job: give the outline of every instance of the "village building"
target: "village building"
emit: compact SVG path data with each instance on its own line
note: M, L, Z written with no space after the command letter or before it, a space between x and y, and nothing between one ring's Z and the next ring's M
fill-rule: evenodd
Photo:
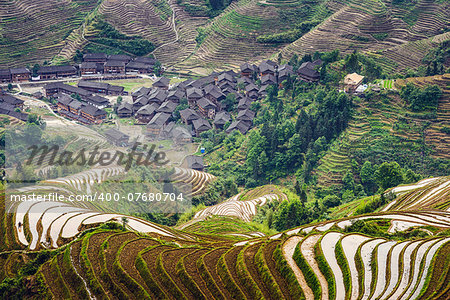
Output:
M309 82L317 82L320 78L320 73L315 69L319 66L311 62L305 62L298 68L297 73L300 79Z
M100 109L102 109L110 106L110 103L108 99L97 95L90 95L92 96L88 96L85 101L89 104L90 104Z
M148 96L141 96L133 102L132 107L133 105L133 113L135 113L142 107L148 104L149 104L149 100ZM154 103L156 106L160 106L158 104Z
M189 130L181 126L175 126L170 133L170 137L175 141L175 143L179 145L183 145L192 141L192 136L189 131Z
M148 57L146 57L140 56L142 57L137 57L133 60L136 62L143 63L154 66L156 63L157 62L156 59Z
M123 101L117 109L117 116L120 118L127 118L132 116L133 112L133 108L132 104L127 102Z
M122 95L124 90L124 88L120 86L116 86L108 84L108 83L92 81L88 80L80 80L78 83L78 87L91 92L94 93L104 94L109 95Z
M195 133L196 136L199 137L201 133L209 130L212 128L209 122L206 120L202 118L197 119L192 121L193 129Z
M244 97L243 99L242 97L238 103L237 109L240 110L244 110L249 109L252 103L253 102L249 99L251 98Z
M81 79L78 83L78 87L84 89L93 93L106 94L108 93L108 89L109 85L108 83L92 81L82 80Z
M16 110L17 108L10 104L6 102L0 102L0 114L7 115L15 118L25 122L26 121L28 120L28 114L23 113L21 112L17 112Z
M204 90L205 92L205 97L211 101L216 105L218 106L220 102L222 102L226 98L225 94L223 94L220 88L215 85L211 85L213 84L206 86Z
M347 75L346 75L344 79L344 91L348 93L353 93L361 84L363 82L364 76L360 75L356 73L352 73Z
M158 107L158 105L154 103L150 104L147 104L143 106L136 112L135 117L140 123L148 124L155 114Z
M275 85L277 84L277 80L275 76L276 75L270 74L266 74L261 77L261 85Z
M83 62L88 62L105 63L107 60L107 55L104 53L87 53L83 55Z
M86 76L95 75L98 73L97 68L97 63L95 62L82 62L80 65L80 72L81 76ZM102 69L103 71L103 68Z
M255 116L255 112L249 109L245 109L247 110L240 110L236 118L237 121L242 121L248 123L250 126L253 122L253 120Z
M152 86L155 88L159 88L161 89L168 90L170 82L170 79L169 79L165 77L159 77L153 84Z
M217 113L214 120L214 126L218 129L219 129L223 130L225 125L226 124L231 121L231 117L229 113L225 111L220 111L222 112Z
M113 61L122 61L126 63L130 62L132 58L128 55L118 54L108 55L108 60Z
M73 114L78 115L80 114L80 111L82 107L83 106L81 102L74 99L74 100L71 101L68 106L69 107L69 111Z
M227 83L231 83L236 82L236 80L233 76L228 73L224 72L225 73L221 73L217 78L217 85L219 85L223 84L227 82Z
M244 85L244 89L247 85L254 83L253 82L249 77L240 77L239 79L238 77L237 83L238 85L242 84Z
M247 77L247 78L252 76L254 71L254 69L252 65L246 62L240 66L241 76L243 77Z
M174 83L171 87L172 92L173 91L178 90L184 93L186 92L186 88L187 82L188 80L180 82L178 82Z
M24 101L13 96L12 95L1 92L0 95L0 102L7 103L11 105L15 108L19 108L22 109L23 107Z
M103 122L106 117L107 113L103 110L91 105L87 104L81 108L81 116L86 119L90 122L95 124L99 124Z
M124 147L128 145L129 139L130 137L124 133L114 128L112 128L105 131L105 135L108 140L108 141L117 146L122 146Z
M3 83L8 83L12 81L12 79L10 69L0 69L0 82Z
M147 129L147 135L151 136L155 136L159 135L164 128L168 121L170 117L170 114L168 114L160 112L161 113L156 113L147 125L146 127Z
M76 68L73 66L66 65L64 66L42 66L37 72L37 73L41 80L51 79L55 79L74 76L77 76L78 72Z
M161 105L157 110L157 112L162 112L170 114L172 114L175 110L177 106L177 103L170 101L166 101L161 104Z
M267 60L269 61L264 61L258 66L259 72L259 76L261 77L268 74L274 75L276 72L276 64L274 65L271 61Z
M115 74L125 74L125 62L123 61L108 60L105 64L104 67L104 73Z
M120 86L113 85L109 85L107 94L110 95L117 95L115 96L122 95L127 95L127 92L124 91L124 87Z
M193 121L200 118L200 117L195 110L188 108L180 111L180 116L183 122L187 125L193 124L192 123Z
M152 93L148 96L149 100L149 102L161 104L166 101L168 94L167 90L159 89L154 89Z
M11 68L10 70L12 83L13 82L25 82L30 80L31 78L31 72L26 68Z
M203 157L193 155L190 155L186 156L184 161L183 163L183 167L196 170L199 171L203 171L204 169L204 164Z
M225 132L229 135L232 131L237 130L242 134L246 134L250 128L252 126L247 123L243 121L239 120L232 122Z
M144 63L135 61L130 61L130 62L126 64L125 69L126 73L134 73L145 74L152 73L153 71L154 66L149 64Z
M201 98L203 97L203 93L201 89L194 87L190 87L192 88L188 88L186 92L187 96L187 99L190 107L192 108L196 106L196 102Z
M288 78L294 74L293 67L289 65L285 64L286 65L281 65L278 70L278 81L280 85L283 81L288 79Z
M57 108L59 112L64 111L69 111L70 109L69 105L74 99L73 100L70 96L63 94L62 94L58 97L57 104Z
M62 82L53 82L53 83L46 84L44 88L45 92L47 98L51 97L56 94L61 93L67 94L68 95L73 95L71 94L79 95L82 99L86 100L88 96L91 96L91 92L88 91L82 88L61 83Z
M152 88L146 87L141 87L139 88L131 94L133 101L135 101L138 97L143 96L147 96L152 92Z
M167 100L177 103L180 103L183 98L185 98L185 92L179 89L175 90L170 90L167 96Z
M256 84L251 83L249 84L245 87L245 91L247 94L252 91L254 91L258 92L259 90L258 86L254 85Z
M197 105L201 114L205 117L211 119L212 119L216 116L215 115L217 109L217 106L212 102L208 99L204 97L202 97L197 101Z

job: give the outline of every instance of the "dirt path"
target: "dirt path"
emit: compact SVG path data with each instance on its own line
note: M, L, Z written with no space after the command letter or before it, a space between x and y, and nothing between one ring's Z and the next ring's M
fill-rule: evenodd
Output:
M294 251L298 243L301 242L302 238L298 236L293 236L284 243L282 248L283 254L288 264L293 271L302 289L307 300L315 298L313 292L306 282L305 278L303 274L297 265L293 258Z
M318 241L322 235L312 235L304 240L301 246L301 250L302 254L309 265L317 277L320 283L322 289L322 293L321 298L324 299L329 299L328 290L328 285L327 281L324 276L321 272L317 263L315 259L314 250L314 246Z
M175 7L174 9L172 2L175 0L168 0L168 3L170 7L172 10L172 21L171 21L173 29L175 33L175 40L163 44L155 48L152 52L152 53L156 60L156 57L155 52L159 49L168 45L174 44L174 43L178 42L179 38L179 34L177 28L176 29L175 11Z

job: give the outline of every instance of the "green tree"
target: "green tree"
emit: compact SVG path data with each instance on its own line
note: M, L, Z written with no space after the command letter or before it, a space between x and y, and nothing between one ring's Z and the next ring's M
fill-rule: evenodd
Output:
M375 170L370 161L365 161L362 167L361 166L360 177L361 181L365 189L367 194L371 195L376 192L377 187L376 182L375 174Z
M397 162L385 162L380 165L375 173L375 175L377 182L382 189L385 190L391 187L397 186L403 182L403 177L401 168Z

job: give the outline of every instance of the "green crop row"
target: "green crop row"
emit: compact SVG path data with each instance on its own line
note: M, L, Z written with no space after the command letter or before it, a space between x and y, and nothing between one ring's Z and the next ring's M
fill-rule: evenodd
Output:
M318 241L314 247L314 254L320 270L324 276L328 283L328 287L329 299L335 299L335 284L336 286L334 275L325 258L323 254L322 249L320 244L323 237L323 235Z
M232 277L230 271L229 271L225 261L225 256L230 250L226 252L220 257L220 258L217 264L217 272L218 274L221 278L225 286L230 293L234 299L246 299L243 292L242 291Z
M294 252L293 257L294 260L302 272L308 285L312 290L314 295L314 299L320 299L321 297L322 291L320 283L315 274L303 256L301 252L301 242L297 244L297 245Z
M278 244L275 249L272 256L275 262L276 267L280 273L283 275L286 280L290 295L292 295L296 299L304 299L305 297L292 269L289 266L282 253L281 244Z

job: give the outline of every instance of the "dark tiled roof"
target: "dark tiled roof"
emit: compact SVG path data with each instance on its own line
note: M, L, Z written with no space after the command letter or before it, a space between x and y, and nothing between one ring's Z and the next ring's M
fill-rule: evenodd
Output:
M222 112L217 113L214 120L214 124L218 125L222 125L226 124L226 123L231 121L231 117L229 113L225 111L220 111Z
M181 117L186 120L194 120L199 118L199 116L194 110L187 108L188 109L181 110L180 113Z
M76 68L73 66L68 65L64 65L64 66L41 66L37 73L40 74L54 73L65 72L76 72Z
M10 69L0 69L0 76L7 76L11 75Z
M80 69L96 69L97 67L97 63L95 62L82 62L80 66Z
M240 70L243 72L253 72L253 68L251 64L250 66L250 64L246 62L247 63L245 63L240 66Z
M151 103L153 104L147 104L143 106L138 110L136 114L139 115L151 115L155 112L157 108L155 104L156 103Z
M145 69L149 70L153 69L153 65L147 64L142 62L132 61L126 65L127 70L128 69Z
M170 79L169 79L165 77L159 77L153 84L154 87L168 87L170 83Z
M203 92L199 89L194 87L190 88L188 88L187 91L187 96L188 98L191 97L199 98L203 96Z
M96 116L106 115L106 111L105 111L94 106L88 104L88 105L83 106L81 109L81 111L87 114L91 115L95 117Z
M237 117L235 118L238 120L245 120L243 121L252 120L255 116L255 112L249 109L244 109L246 110L240 110Z
M21 74L25 73L30 74L31 72L26 68L11 68L10 71L10 73L14 75L15 74Z
M156 127L158 128L164 125L170 117L170 114L160 112L156 114L155 115L147 125L147 126Z
M244 134L250 129L250 125L245 122L239 120L231 123L229 127L227 128L226 133L230 133L234 130L238 130L243 134Z
M71 108L75 109L79 109L81 108L83 104L80 102L76 100L71 101L68 105Z
M132 110L132 104L127 102L122 102L120 106L117 109L118 112L130 112L131 114Z
M92 81L82 80L78 82L78 87L81 88L88 88L101 89L108 90L109 85L108 83Z
M131 57L127 55L117 54L113 55L109 55L108 57L108 60L123 61L130 61L131 59Z
M86 58L92 59L107 58L107 55L104 53L87 53L83 55L83 59L88 59Z
M109 138L115 140L120 140L124 139L128 140L129 138L129 136L122 132L114 128L112 128L105 131L105 135Z
M203 108L204 109L216 109L217 107L216 105L206 98L204 96L197 101L197 105Z
M134 60L134 61L153 65L156 63L156 60L152 58L148 57L136 57Z
M160 107L158 108L157 112L160 112L171 113L176 109L177 105L177 103L171 101L167 101L163 103L162 103Z
M8 103L12 105L20 105L24 103L24 101L13 96L8 94L0 94L0 101Z
M124 69L125 65L125 62L123 61L112 60L108 60L105 64L104 66L107 67L123 67Z
M200 119L193 120L193 126L195 130L200 130L198 129L204 130L208 130L212 128L208 121L202 118L198 118Z

